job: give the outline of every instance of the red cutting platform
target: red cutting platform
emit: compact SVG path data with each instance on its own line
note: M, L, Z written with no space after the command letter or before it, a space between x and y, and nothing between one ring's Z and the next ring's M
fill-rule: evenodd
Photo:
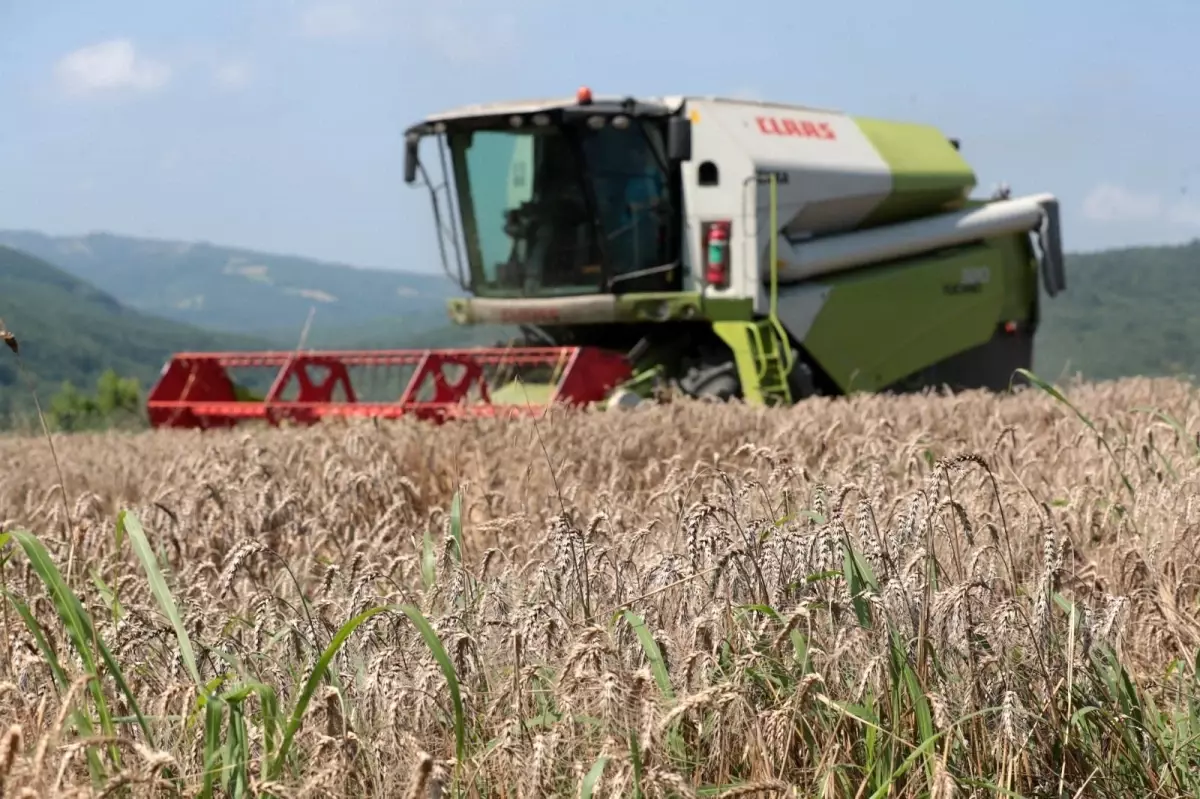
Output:
M539 415L548 405L492 404L488 374L506 370L516 372L533 367L551 367L559 376L547 404L583 405L605 399L613 388L631 376L633 370L621 354L592 347L545 347L418 350L178 353L166 364L146 403L151 426L201 429L231 427L241 422L257 420L276 425L283 421L309 425L327 417L373 417L390 419L408 415L439 423L452 418ZM402 391L394 401L361 401L350 370L374 372L413 370ZM238 399L230 369L275 369L275 378L263 399Z

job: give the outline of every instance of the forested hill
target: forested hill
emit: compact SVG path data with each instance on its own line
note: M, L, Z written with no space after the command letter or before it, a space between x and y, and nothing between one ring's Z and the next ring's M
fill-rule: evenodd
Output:
M68 380L81 389L90 388L109 367L122 376L138 378L144 390L150 387L172 352L181 350L240 349L264 347L265 341L254 337L215 332L159 318L130 309L113 296L40 259L0 245L0 320L18 339L23 366L32 377L43 400ZM31 401L27 383L19 378L17 360L10 351L0 349L0 415L23 409Z
M441 271L422 273L362 268L301 257L267 253L200 242L163 241L100 233L78 236L49 236L35 231L0 231L0 243L42 258L119 299L126 306L161 317L216 330L282 337L293 342L315 306L314 326L322 332L388 318L406 333L417 332L447 321L445 299L461 292Z
M1200 376L1200 239L1183 245L1138 247L1067 256L1067 291L1052 299L1043 299L1043 325L1036 344L1035 368L1046 377L1058 378L1064 368L1095 380L1142 374L1155 375L1186 374Z

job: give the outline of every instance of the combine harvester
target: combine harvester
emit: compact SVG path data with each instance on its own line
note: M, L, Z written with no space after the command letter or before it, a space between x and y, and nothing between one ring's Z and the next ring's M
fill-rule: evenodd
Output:
M740 398L751 404L788 404L813 395L916 390L929 386L1006 390L1018 367L1030 368L1039 315L1039 279L1050 297L1066 288L1058 206L1053 194L972 199L976 178L954 142L932 126L865 118L793 105L702 97L594 98L586 87L575 98L474 106L433 116L406 131L405 181L429 187L445 269L467 293L449 300L449 314L457 324L519 325L526 339L517 346L476 349L177 354L165 367L147 402L153 426L226 427L244 420L311 423L325 417L445 418L542 413L549 404L634 404L670 384L692 397ZM350 369L408 370L386 401L364 401ZM275 379L263 396L250 396L230 378L230 368L274 369ZM448 200L444 206L424 162L441 166Z

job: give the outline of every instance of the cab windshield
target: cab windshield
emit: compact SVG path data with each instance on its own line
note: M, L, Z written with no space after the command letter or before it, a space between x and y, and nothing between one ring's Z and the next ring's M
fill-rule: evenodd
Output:
M620 128L607 121L600 128L579 124L512 127L450 132L448 136L474 294L495 297L566 295L605 292L640 273L668 263L672 258L670 230L673 211L662 135L658 127L635 118Z

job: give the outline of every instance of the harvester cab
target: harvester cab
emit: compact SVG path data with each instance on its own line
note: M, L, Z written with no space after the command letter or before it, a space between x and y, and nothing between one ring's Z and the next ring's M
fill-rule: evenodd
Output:
M149 402L155 424L224 425L242 418L312 421L327 415L418 416L440 420L456 414L538 413L547 404L635 403L666 384L696 397L739 398L753 404L787 404L811 395L926 388L1008 388L1018 367L1030 367L1043 287L1050 298L1066 287L1057 202L1052 194L971 198L977 178L954 141L930 125L872 119L794 105L707 97L601 98L582 88L573 98L471 106L430 116L405 131L405 181L429 189L443 266L466 295L449 299L449 317L458 324L520 326L524 340L498 348L360 353L182 354L169 363ZM357 399L345 367L348 363L411 368L397 400L365 403ZM280 370L261 400L235 399L220 375L239 357ZM325 366L330 376L323 383L307 373L308 366ZM186 380L211 386L181 397Z
M537 313L525 314L507 300L541 299L543 309L553 308L555 298L619 294L634 291L676 291L682 287L682 204L680 168L690 154L689 122L660 104L630 100L597 103L583 90L575 105L552 102L467 110L433 117L407 130L405 176L411 184L420 174L432 191L436 189L418 155L422 140L436 137L440 164L447 166L446 184L453 183L454 200L446 210L435 200L437 219L451 218L453 232L462 227L463 241L453 240L454 264L443 255L450 276L480 300L470 310L507 319L536 320Z

